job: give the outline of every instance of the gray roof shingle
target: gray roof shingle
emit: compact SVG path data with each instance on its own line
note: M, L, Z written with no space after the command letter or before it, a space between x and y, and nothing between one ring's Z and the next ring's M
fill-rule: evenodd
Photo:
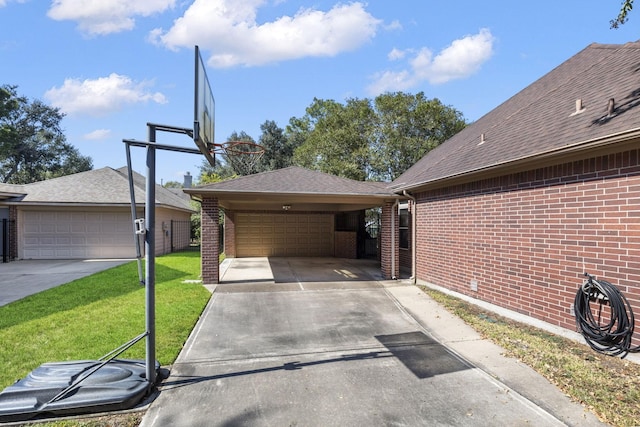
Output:
M640 108L636 108L640 103L640 42L621 45L592 44L433 150L394 181L393 187L406 189L507 164L518 160L531 158L576 146L622 132L640 128ZM616 108L611 116L607 116L607 106L610 99L614 99ZM576 115L576 102L581 99L584 110ZM480 143L484 134L484 143Z
M24 195L4 200L10 202L24 204L115 205L129 205L131 201L126 167L115 170L109 167L88 171L19 186ZM156 204L163 206L186 210L192 210L189 202L189 198L186 194L182 197L173 193L160 185L156 185ZM145 178L141 175L134 172L134 185L137 204L144 205L145 199Z
M204 192L241 193L264 193L297 194L350 195L376 196L386 197L395 195L387 188L388 183L364 181L357 181L299 167L292 166L285 168L241 177L231 180L196 187L186 191L196 194Z

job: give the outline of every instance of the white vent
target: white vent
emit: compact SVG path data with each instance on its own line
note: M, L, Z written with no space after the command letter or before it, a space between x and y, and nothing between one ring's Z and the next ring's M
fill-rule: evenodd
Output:
M582 105L582 99L576 99L576 111L572 112L569 117L574 116L583 112L587 109Z
M575 111L569 116L573 116L581 113L585 111L585 109L582 102L582 99L577 99L575 103Z

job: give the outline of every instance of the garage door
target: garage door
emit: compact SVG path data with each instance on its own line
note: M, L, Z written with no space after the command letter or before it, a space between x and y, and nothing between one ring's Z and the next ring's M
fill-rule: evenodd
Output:
M23 211L20 223L22 231L20 250L19 256L24 259L63 259L86 258L123 258L135 256L130 213L120 212L51 211L46 212L36 211Z
M334 223L333 214L272 214L250 213L238 213L235 218L236 246L236 256L240 257L263 256L287 256L298 257L333 256L333 243Z

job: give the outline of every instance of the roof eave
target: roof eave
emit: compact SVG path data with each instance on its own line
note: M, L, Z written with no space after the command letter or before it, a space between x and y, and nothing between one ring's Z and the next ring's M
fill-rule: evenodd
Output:
M415 192L426 188L440 188L446 186L459 184L465 182L502 175L518 171L522 171L524 167L533 168L547 164L552 160L561 160L569 157L574 158L586 153L590 156L597 156L610 150L615 144L615 151L620 151L625 149L627 145L631 148L636 147L640 136L640 127L607 136L579 142L570 145L529 156L491 165L481 168L469 170L464 172L435 179L407 185L399 185L394 187L399 194L405 191Z
M89 207L110 208L125 208L129 209L131 205L130 203L81 203L71 202L67 203L63 202L28 201L27 202L21 201L8 201L0 200L0 205L7 206L32 207L43 207L66 208L85 208ZM157 203L155 207L175 210L192 213L196 213L198 212L190 208L189 208ZM135 207L144 207L145 203L143 202L137 202Z

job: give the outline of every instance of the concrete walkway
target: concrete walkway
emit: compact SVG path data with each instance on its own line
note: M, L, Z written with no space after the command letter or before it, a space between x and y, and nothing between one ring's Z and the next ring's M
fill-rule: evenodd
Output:
M500 348L484 340L457 318L451 315L418 289L402 281L382 281L375 265L368 262L330 259L278 259L255 258L228 260L222 271L222 280L167 378L160 387L160 396L150 405L141 427L180 426L455 426L563 426L597 426L602 424L582 407L572 402L554 386L525 365L503 356Z
M131 261L127 259L89 259L85 260L20 260L7 263L0 263L0 306L4 305L42 291L95 273Z

